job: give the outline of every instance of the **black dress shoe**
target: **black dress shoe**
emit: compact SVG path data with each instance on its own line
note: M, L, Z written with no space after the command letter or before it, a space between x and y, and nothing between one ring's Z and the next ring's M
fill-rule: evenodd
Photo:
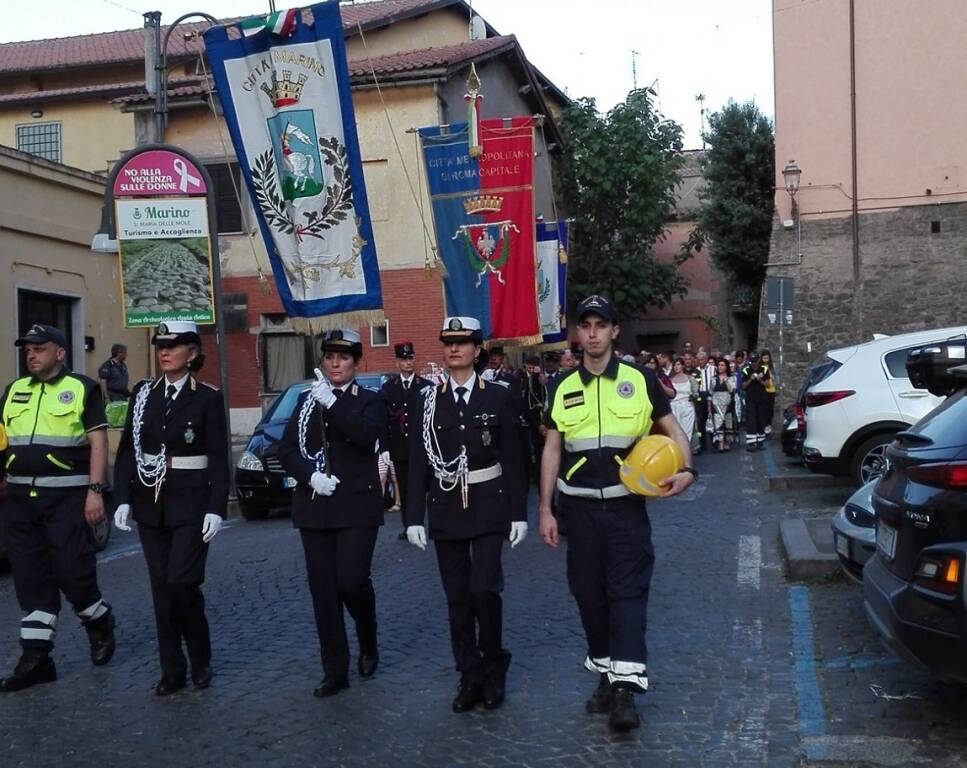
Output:
M0 679L0 692L16 692L30 687L37 684L53 682L56 678L56 669L53 661L46 652L33 649L25 649L11 676Z
M324 698L335 695L341 690L349 687L348 679L348 675L345 674L341 675L326 675L318 687L314 689L313 695L318 698Z
M113 613L109 614L96 621L91 622L86 625L90 646L90 655L92 662L95 666L102 666L108 663L113 656L116 648L115 629L115 621Z
M493 677L486 678L483 684L481 693L484 707L489 710L498 708L503 702L505 698L505 680L503 674L499 678Z
M625 732L640 727L640 720L635 707L633 690L617 683L612 689L612 703L608 726L612 731Z
M154 691L157 696L167 696L178 692L186 687L186 682L184 678L165 676L156 684Z
M403 531L402 531L398 534L397 539L401 541L407 541L408 539L407 535L405 530Z
M462 679L458 688L457 694L453 701L452 706L454 712L459 713L470 711L482 700L482 696L480 684L476 682L472 682L466 679Z
M210 665L204 665L192 666L191 678L194 686L199 689L203 689L208 688L211 684L213 674Z
M369 653L360 653L358 660L358 671L361 677L365 678L369 678L373 676L378 666L379 660L379 656L378 651L374 650Z
M586 702L586 711L591 714L601 714L610 712L611 706L611 686L607 673L601 673L598 685L590 697Z

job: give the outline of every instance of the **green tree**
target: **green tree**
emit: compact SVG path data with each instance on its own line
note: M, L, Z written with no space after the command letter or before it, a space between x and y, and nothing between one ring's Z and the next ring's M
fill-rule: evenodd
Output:
M578 99L563 112L560 123L566 147L556 166L560 207L574 217L571 233L568 281L570 306L591 293L605 293L616 303L622 318L641 318L649 306L663 306L675 296L683 297L689 284L677 268L691 253L686 247L671 263L657 261L652 247L662 237L677 202L676 189L682 164L682 131L678 125L654 112L647 90L633 90L624 102L603 115L598 112L593 99Z
M711 258L717 267L727 274L736 287L750 287L757 293L765 276L765 265L768 261L774 204L775 163L773 126L752 101L741 104L730 101L722 110L711 115L705 139L708 145L703 164L706 187L700 195L701 202L698 212L699 227L708 244Z

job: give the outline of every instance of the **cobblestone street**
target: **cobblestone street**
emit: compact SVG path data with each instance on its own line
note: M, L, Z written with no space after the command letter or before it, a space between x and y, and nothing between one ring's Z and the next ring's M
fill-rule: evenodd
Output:
M95 670L87 659L87 640L69 611L62 612L55 658L60 680L0 699L0 720L5 728L0 766L167 765L329 765L632 766L956 765L967 743L964 695L884 653L864 620L859 588L841 581L810 587L785 583L778 546L778 520L783 516L818 512L835 503L832 494L768 494L764 480L764 454L733 453L697 458L702 477L683 499L651 504L657 559L650 606L649 641L651 691L638 700L644 726L629 736L611 736L603 716L587 716L582 703L597 681L580 667L586 651L576 609L566 587L563 550L545 548L533 528L523 546L505 553L505 644L513 653L507 701L499 711L454 715L449 706L457 680L450 655L445 606L434 557L396 540L399 518L389 514L373 560L380 626L381 665L374 679L363 682L353 675L350 690L322 702L311 695L321 673L300 542L287 517L252 523L235 521L213 542L206 588L215 649L213 688L159 699L150 691L158 676L147 574L134 535L117 533L101 558L100 577L105 596L116 606L120 647L111 665ZM0 660L5 671L16 661L19 614L9 573L0 577ZM920 696L893 701L876 696L870 684L883 694Z

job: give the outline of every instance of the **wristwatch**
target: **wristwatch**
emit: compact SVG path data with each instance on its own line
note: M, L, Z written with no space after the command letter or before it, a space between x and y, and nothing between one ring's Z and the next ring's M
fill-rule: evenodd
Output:
M692 475L694 479L698 480L699 476L699 472L692 467L685 467L680 471L686 472Z
M94 482L89 484L89 490L97 494L102 494L105 489L105 485L99 482Z

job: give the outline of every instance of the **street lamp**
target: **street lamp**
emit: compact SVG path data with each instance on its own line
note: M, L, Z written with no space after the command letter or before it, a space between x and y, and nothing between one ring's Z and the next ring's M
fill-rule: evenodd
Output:
M795 204L795 196L799 189L800 181L800 177L802 172L794 160L790 160L783 169L782 173L784 180L785 188Z

